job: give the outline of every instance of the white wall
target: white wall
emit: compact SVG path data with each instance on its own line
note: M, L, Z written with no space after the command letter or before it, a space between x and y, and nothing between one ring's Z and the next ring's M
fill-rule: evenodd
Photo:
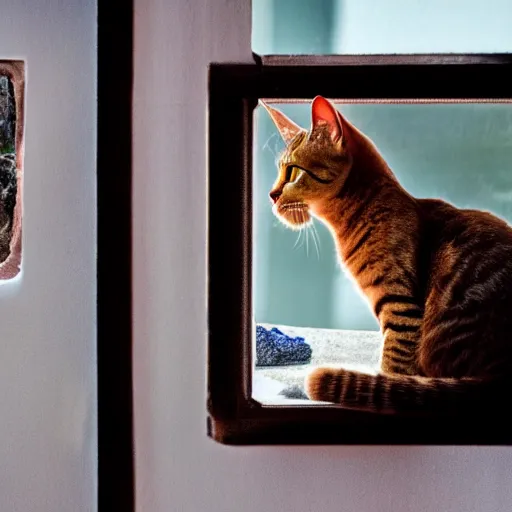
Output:
M206 437L206 253L206 64L212 60L250 60L250 9L248 0L136 0L135 32L134 181L134 343L137 512L304 512L375 511L490 512L509 511L512 501L510 478L512 452L509 448L444 447L227 447L215 444Z
M14 282L0 285L0 508L4 512L76 512L96 510L96 425L95 300L96 170L95 166L96 106L96 2L76 0L3 0L0 10L0 59L26 59L25 165L22 274Z

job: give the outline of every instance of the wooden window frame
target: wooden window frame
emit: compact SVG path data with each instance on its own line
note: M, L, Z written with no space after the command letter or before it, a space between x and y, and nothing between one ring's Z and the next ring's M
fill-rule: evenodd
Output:
M320 94L328 98L369 99L512 98L512 54L464 55L427 55L315 56L254 56L254 64L212 63L209 68L209 151L208 316L208 366L207 433L214 441L230 445L277 444L510 445L512 440L511 424L507 411L482 419L476 410L474 416L453 418L447 421L439 417L392 416L352 411L329 405L263 405L251 398L252 362L251 340L252 336L252 149L253 131L252 114L260 98L284 99L311 98Z

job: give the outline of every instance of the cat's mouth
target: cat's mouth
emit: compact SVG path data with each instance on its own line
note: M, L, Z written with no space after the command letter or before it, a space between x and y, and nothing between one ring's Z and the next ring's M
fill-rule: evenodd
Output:
M308 205L303 202L292 202L288 203L274 205L274 212L279 219L289 227L294 228L300 228L310 222L311 218Z

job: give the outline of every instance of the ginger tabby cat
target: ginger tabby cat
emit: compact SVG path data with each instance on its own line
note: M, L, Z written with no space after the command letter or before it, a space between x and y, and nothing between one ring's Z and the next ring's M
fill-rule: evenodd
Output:
M312 123L309 131L301 128L278 110L263 103L287 145L279 161L278 176L269 195L277 218L291 229L298 229L316 217L328 227L334 238L339 259L365 295L379 323L384 340L379 374L371 375L342 369L316 368L306 377L305 390L310 399L335 403L347 408L383 413L410 412L436 412L457 413L496 408L509 397L512 368L512 230L507 223L487 212L457 208L441 200L415 198L402 187L372 141L344 118L328 100L318 95L312 102Z

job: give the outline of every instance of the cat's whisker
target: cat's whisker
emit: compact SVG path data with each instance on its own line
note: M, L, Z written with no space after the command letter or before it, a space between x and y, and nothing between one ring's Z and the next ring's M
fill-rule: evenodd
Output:
M301 236L303 232L302 226L299 230L297 238L295 243L293 247L293 249L295 249L297 245L301 238Z
M318 259L320 259L321 243L319 235L316 229L316 227L312 219L311 224L311 226L313 234L315 241L315 243L317 250Z
M301 242L300 247L303 247L304 246L305 236L302 236L302 238ZM301 233L304 233L305 230L303 225L300 229Z
M309 242L308 244L309 236L309 230L307 229L305 230L306 240L306 252L307 258L309 255Z
M312 218L311 221L312 228L316 236L319 248L321 249L321 242L320 237L316 228L316 226Z
M318 235L315 229L315 227L313 223L311 222L308 226L308 228L311 232L312 233L312 237L315 247L317 254L318 259L320 259L319 249L317 239Z

